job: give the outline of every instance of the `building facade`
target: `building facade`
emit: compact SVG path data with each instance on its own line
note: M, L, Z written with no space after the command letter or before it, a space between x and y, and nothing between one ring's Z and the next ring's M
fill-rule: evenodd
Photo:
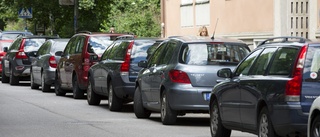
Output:
M199 35L198 30L200 26L205 26L208 28L210 36L214 34L215 36L235 38L242 40L251 46L251 48L255 48L258 43L268 38L276 36L297 36L312 39L320 38L320 0L161 0L161 6L162 36L166 37L178 35Z

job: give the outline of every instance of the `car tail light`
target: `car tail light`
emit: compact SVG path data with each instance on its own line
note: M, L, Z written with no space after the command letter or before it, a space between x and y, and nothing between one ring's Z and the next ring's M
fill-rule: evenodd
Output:
M121 72L128 72L130 67L131 52L133 47L133 42L131 42L128 47L126 53L124 60L125 61L121 64L120 71Z
M287 82L286 87L286 93L285 91L286 96L285 97L286 101L300 101L301 88L302 80L303 69L304 65L305 57L307 49L307 47L306 45L302 47L298 55L299 57L295 64L295 67L292 75L293 77L292 79Z
M82 65L82 69L85 71L88 71L91 65L90 58L90 54L88 53L87 52L84 56L82 63L83 61Z
M16 59L27 59L28 58L24 51L20 51L16 53Z
M56 60L54 56L50 56L49 61L49 66L53 68L56 68L57 66L57 64Z
M178 83L182 83L189 84L191 83L189 78L187 74L187 73L184 72L180 70L171 70L169 73L170 80L173 82Z

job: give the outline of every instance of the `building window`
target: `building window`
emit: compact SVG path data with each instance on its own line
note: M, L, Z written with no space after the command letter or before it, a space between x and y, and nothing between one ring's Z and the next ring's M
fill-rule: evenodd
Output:
M193 22L193 16L194 18L193 9L193 0L181 0L180 11L180 15L181 21L180 19L181 25L181 27L192 27L194 25Z
M210 3L209 5L210 1L208 0L196 0L195 7L195 18L196 24L197 26L208 25L210 24Z

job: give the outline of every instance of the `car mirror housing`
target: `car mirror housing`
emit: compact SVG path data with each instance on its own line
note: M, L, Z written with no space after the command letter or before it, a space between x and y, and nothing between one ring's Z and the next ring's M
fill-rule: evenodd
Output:
M219 70L218 69L217 75L218 77L227 78L231 78L232 76L232 72L230 68L224 68Z
M63 54L63 52L61 51L57 51L56 53L55 51L55 56L62 56Z
M90 55L90 60L94 62L99 61L99 59L98 55Z
M9 51L8 50L8 47L4 47L3 50L5 52Z
M37 51L33 51L29 53L28 52L28 56L35 57L37 56Z
M138 66L143 68L147 68L147 61L143 60L145 61L140 61L138 64Z

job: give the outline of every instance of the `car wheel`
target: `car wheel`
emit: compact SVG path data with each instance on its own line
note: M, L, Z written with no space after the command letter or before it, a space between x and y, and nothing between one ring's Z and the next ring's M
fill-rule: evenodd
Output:
M10 85L18 85L19 83L19 77L18 76L14 76L13 69L11 69L10 80L9 81Z
M1 78L2 76L1 81L3 83L9 83L9 76L8 78L5 74L5 70L3 66L2 67L2 74Z
M211 137L230 137L231 134L231 130L225 128L222 124L217 100L214 100L213 104L210 107L210 125Z
M66 92L65 91L61 89L61 82L60 77L59 79L57 72L55 75L55 85L54 83L55 87L54 85L55 89L55 92L56 96L65 96Z
M47 92L50 91L51 85L46 84L45 82L45 78L43 73L42 72L41 79L41 87L43 92Z
M310 137L319 137L320 135L320 116L316 116L312 122L311 125L310 133Z
M120 111L122 108L122 104L123 100L121 98L117 97L115 93L114 92L113 86L111 81L110 80L108 91L108 100L109 110L112 111Z
M87 101L89 105L99 105L101 101L101 99L99 95L95 93L93 89L91 80L88 81L87 96Z
M268 111L266 107L263 107L259 115L259 120L258 133L258 137L278 137L274 131L272 123L270 118L269 115Z
M137 118L149 118L151 114L151 111L148 110L143 107L143 103L140 89L141 88L137 87L134 93L134 105L133 103L134 108L134 112Z
M73 83L72 82L73 87L73 98L76 99L83 99L84 97L84 91L80 89L78 83L76 73L73 77L73 81L72 79Z
M167 98L166 92L163 92L162 96L161 97L161 120L164 125L171 125L175 123L177 118L177 111L175 111L171 109L168 101Z
M32 72L31 71L30 77L30 81L31 89L38 89L39 88L39 84L38 86L35 82L34 84L34 77Z

